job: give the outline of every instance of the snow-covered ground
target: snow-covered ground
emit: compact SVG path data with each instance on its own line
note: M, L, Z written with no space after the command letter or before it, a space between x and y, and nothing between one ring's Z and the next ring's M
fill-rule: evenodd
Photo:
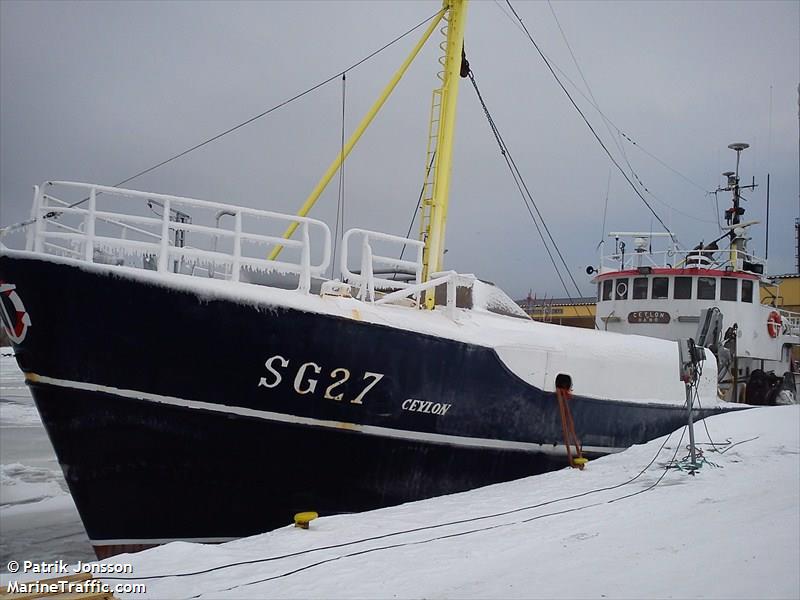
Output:
M120 556L109 562L132 563L134 576L147 583L149 598L430 598L800 598L800 406L755 409L708 419L707 426L720 451L715 452L701 423L696 431L707 462L696 476L663 467L675 457L685 456L686 437L679 447L680 430L659 450L665 438L590 463L585 471L564 470L468 492L361 514L320 518L307 531L288 526L265 534L217 546L175 543L134 555ZM216 569L203 574L153 579L148 577ZM639 478L634 478L657 454L657 460ZM250 564L224 568L239 561Z
M696 426L697 439L707 461L696 476L663 466L686 455L683 431L590 463L585 471L564 470L458 494L366 513L316 519L308 531L290 527L218 546L174 543L137 554L116 556L104 563L132 565L133 577L147 586L147 594L116 595L131 598L426 598L800 598L800 406L755 409L706 420L713 447L702 423ZM64 501L45 478L38 493L54 493L49 499L3 507L0 518L6 545L8 515L25 506L29 527L40 527L31 508ZM14 464L4 462L3 494L12 494L5 477L17 477Z
M61 559L71 562L79 560L92 560L94 556L73 501L68 491L56 458L22 374L17 365L11 347L0 347L0 572L5 572L8 560L30 560L37 561Z

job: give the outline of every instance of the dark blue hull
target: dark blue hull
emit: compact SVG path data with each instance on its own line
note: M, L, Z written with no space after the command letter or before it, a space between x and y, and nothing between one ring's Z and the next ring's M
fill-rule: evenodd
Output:
M214 298L153 283L48 261L1 256L0 279L14 284L32 323L15 349L89 536L101 554L173 539L226 539L258 533L290 522L293 512L312 509L324 514L366 510L463 490L538 473L565 463L561 425L555 394L532 387L510 372L492 349L347 318L270 305ZM671 407L575 397L571 404L576 430L584 445L600 453L640 443L672 431L685 422L685 411Z

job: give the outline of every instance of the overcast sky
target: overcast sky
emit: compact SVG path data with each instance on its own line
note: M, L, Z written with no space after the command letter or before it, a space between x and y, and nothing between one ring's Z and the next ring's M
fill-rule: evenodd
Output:
M113 184L257 114L340 71L438 10L438 1L306 2L21 2L2 0L0 4L0 226L26 219L30 210L32 184L57 179ZM552 13L556 14L601 111L641 147L624 142L625 155L650 193L645 196L687 247L719 236L714 196L705 194L723 181L719 174L736 166L730 142L749 142L740 172L761 185L748 196L746 218L765 220L766 174L771 173L769 272L795 272L794 219L798 217L798 82L800 78L800 2L532 2L512 1L544 52L588 96ZM468 8L466 42L468 58L494 118L583 293L593 293L584 267L597 264L596 247L601 238L607 183L611 171L606 230L659 230L652 216L615 169L521 31L495 1L473 1ZM294 213L340 148L341 82L335 82L126 186L131 188L235 203ZM512 295L565 295L496 146L470 84L461 82L445 266L495 281ZM404 235L417 202L424 169L429 106L439 56L438 38L431 40L346 164L346 226L371 228ZM420 34L411 35L352 72L347 78L346 127L352 131ZM569 82L566 86L619 161L628 168L600 115ZM334 224L337 196L335 179L310 215ZM753 229L752 248L764 255L764 225ZM719 196L720 211L728 206L728 196Z

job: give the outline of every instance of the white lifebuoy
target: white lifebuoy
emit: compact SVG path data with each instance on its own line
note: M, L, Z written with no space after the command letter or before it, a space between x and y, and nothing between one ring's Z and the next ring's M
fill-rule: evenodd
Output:
M775 338L778 336L781 330L782 318L779 312L775 311L771 311L768 317L767 324L767 330L770 337Z
M628 287L626 283L624 282L619 282L616 287L616 293L619 298L622 298L627 296Z
M26 337L28 328L31 326L31 320L20 297L16 291L16 285L0 281L0 295L6 296L10 301L14 309L14 314L9 314L5 304L0 298L0 321L2 321L3 328L11 341L17 344L21 343Z

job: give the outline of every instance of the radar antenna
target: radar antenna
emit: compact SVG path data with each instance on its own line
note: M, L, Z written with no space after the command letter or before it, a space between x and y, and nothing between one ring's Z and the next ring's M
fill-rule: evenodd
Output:
M743 229L754 222L742 223L741 216L745 213L745 209L741 206L741 200L746 199L741 196L741 191L747 189L753 189L757 187L754 178L752 184L744 186L740 185L739 171L741 152L749 147L749 143L740 142L728 144L728 148L736 152L736 172L727 171L722 174L726 179L727 183L725 187L718 187L717 192L724 191L731 192L733 206L725 211L725 218L728 226L731 243L732 263L737 264L735 255L736 251L746 251L746 235Z

